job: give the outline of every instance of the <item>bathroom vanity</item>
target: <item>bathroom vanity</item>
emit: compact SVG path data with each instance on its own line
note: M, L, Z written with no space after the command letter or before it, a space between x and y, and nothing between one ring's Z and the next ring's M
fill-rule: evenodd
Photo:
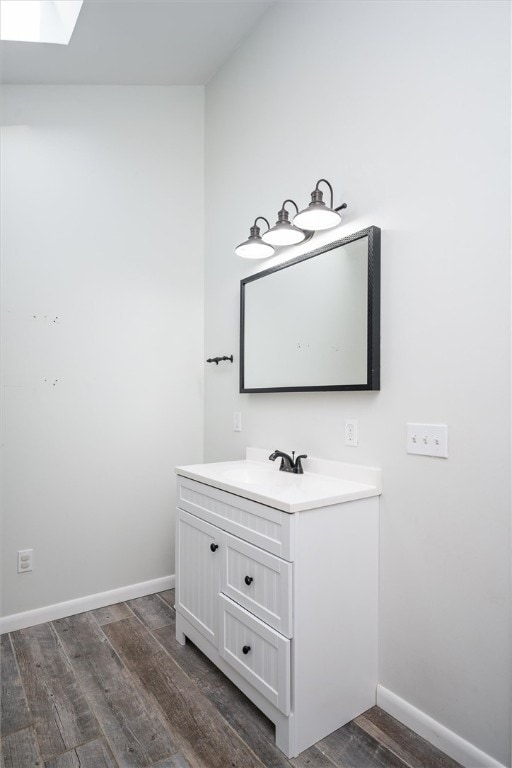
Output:
M304 475L291 475L268 461L269 450L247 449L247 460L177 467L176 636L182 645L187 637L276 724L276 745L291 758L375 704L377 679L378 517L381 470L319 459L304 460Z

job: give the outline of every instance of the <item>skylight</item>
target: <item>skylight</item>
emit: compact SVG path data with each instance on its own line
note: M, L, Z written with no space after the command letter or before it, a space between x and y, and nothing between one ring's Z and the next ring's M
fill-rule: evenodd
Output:
M1 0L0 5L1 16L0 23L0 39L6 41L53 43L67 45L70 40L82 6L83 0Z

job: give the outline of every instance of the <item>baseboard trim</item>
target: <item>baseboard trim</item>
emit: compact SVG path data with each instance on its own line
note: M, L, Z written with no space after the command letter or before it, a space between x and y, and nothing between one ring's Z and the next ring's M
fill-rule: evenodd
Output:
M377 705L422 737L444 752L450 757L468 768L505 768L505 766L453 732L389 690L379 684L377 688Z
M31 610L10 615L0 618L0 634L10 632L84 612L108 606L123 601L174 588L175 584L175 575L170 575L159 578L118 588Z

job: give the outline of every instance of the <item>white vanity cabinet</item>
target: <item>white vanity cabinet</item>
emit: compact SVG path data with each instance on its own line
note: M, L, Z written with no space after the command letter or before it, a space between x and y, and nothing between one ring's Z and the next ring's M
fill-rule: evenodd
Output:
M378 491L366 497L294 512L288 512L178 474L177 528L176 547L176 637L182 644L188 636L276 725L276 745L291 758L375 704L377 677L378 517Z

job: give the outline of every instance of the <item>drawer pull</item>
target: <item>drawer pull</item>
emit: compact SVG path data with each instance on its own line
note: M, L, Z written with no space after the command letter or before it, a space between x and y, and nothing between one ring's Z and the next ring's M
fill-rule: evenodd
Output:
M213 553L214 552L219 548L219 545L214 543L211 543L210 545L210 549Z
M246 655L251 651L251 647L247 645L244 645L242 649L243 654Z
M253 577L246 575L244 580L246 585L249 586L250 586L253 581Z

